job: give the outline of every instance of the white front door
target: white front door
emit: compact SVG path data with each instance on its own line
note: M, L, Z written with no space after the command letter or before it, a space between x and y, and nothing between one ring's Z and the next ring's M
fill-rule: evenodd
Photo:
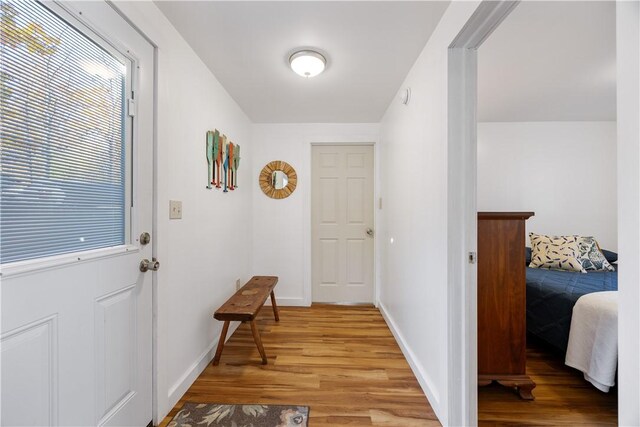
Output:
M373 233L373 145L313 145L312 151L312 289L314 302L346 303L373 303L374 244Z
M2 264L0 361L1 367L1 426L79 425L146 426L152 419L152 272L142 273L139 266L142 259L152 259L152 244L141 244L139 235L152 231L153 187L153 47L106 2L33 2L2 0L3 43L2 47L2 129L0 223L0 260Z

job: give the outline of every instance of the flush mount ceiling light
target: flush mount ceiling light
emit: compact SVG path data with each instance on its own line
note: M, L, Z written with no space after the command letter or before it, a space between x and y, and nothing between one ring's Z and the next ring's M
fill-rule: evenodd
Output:
M300 50L292 54L289 59L290 66L293 71L301 76L308 78L316 76L324 71L326 64L326 58L321 54L312 50Z

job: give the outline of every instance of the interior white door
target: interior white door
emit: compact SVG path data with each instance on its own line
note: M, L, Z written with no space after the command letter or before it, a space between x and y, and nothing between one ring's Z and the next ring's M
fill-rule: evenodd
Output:
M1 426L81 425L146 426L152 419L152 272L142 273L139 266L142 259L152 259L152 245L140 243L140 233L152 231L153 197L153 126L154 48L106 2L29 2L29 7L44 7L54 15L43 14L43 23L37 22L45 33L58 39L42 39L65 54L47 61L48 73L60 64L64 67L55 76L66 73L59 86L53 74L46 74L52 81L47 90L73 90L70 96L84 97L76 110L65 110L51 121L60 126L72 114L86 118L72 123L77 130L86 125L92 128L77 134L71 129L51 142L72 166L50 168L60 186L54 190L41 191L38 199L28 203L50 203L52 213L77 194L79 177L84 168L96 174L86 185L102 185L98 176L111 168L121 167L125 185L121 186L123 220L122 243L78 251L63 250L55 255L2 263L1 308ZM82 159L81 146L84 140L95 146L96 156L100 155L103 141L101 134L119 123L101 121L107 104L90 109L114 81L105 64L117 57L126 73L121 114L123 144L121 161L96 167ZM66 207L66 211L53 226L78 232L78 215L92 194L88 193ZM87 39L99 46L98 54L82 62L77 48L63 45L76 41L85 43ZM95 205L95 220L87 221L86 232L92 237L78 239L84 244L94 237L95 229L109 219L100 213L103 207ZM4 61L14 61L8 54L33 53L18 41L3 51ZM41 17L29 17L19 6L14 24L20 28ZM2 231L8 235L15 217L8 216L9 205L1 207L3 216ZM4 193L12 182L5 167L2 173ZM39 180L33 180L21 194L27 194ZM70 25L60 32L58 18ZM19 5L17 1L3 0L3 5ZM25 141L37 138L36 134L26 133ZM64 184L75 176L76 186ZM2 147L11 147L3 134ZM57 244L54 238L41 246ZM44 210L41 217L47 220L49 212ZM108 150L117 150L119 146L114 143ZM94 76L89 79L79 68ZM70 143L65 137L77 139Z
M373 303L374 244L373 233L373 145L312 145L312 289L314 302L347 303Z

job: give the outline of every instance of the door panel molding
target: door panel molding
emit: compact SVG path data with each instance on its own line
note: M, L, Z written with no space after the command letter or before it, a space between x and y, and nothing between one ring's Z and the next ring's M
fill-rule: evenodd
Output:
M135 377L137 356L136 339L136 317L135 284L96 299L94 314L95 318L95 360L96 392L96 419L98 425L102 425L121 407L131 398L135 388Z
M57 313L4 333L0 339L0 344L2 364L2 377L22 384L21 388L15 392L9 393L1 392L2 420L2 425L58 425L58 379L57 346L58 336ZM32 368L26 371L19 368L26 363ZM39 404L34 405L34 401Z

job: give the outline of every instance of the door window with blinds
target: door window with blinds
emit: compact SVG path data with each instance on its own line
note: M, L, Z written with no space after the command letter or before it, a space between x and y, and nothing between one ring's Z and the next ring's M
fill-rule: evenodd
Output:
M0 65L0 107L2 120L0 126L0 260L2 264L88 250L122 245L127 242L130 198L130 157L129 152L132 121L126 114L125 106L130 87L131 62L78 23L72 25L62 10L52 9L36 1L0 0L1 12Z

